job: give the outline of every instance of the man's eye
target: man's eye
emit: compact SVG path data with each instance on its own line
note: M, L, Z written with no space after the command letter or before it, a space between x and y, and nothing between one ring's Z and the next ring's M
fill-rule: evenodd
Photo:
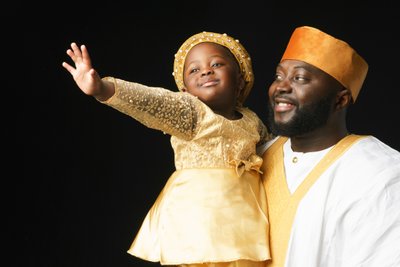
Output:
M274 79L275 81L279 81L283 79L281 75L277 74L275 74Z
M298 81L302 82L307 80L305 77L301 76L297 76L294 78L297 82Z

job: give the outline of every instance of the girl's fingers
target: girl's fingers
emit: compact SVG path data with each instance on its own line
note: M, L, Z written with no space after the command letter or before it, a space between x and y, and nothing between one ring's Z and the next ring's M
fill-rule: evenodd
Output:
M76 61L76 57L74 53L71 49L68 49L66 52L69 57L75 62Z
M66 70L72 74L72 73L74 70L74 68L72 66L65 62L63 62L62 65Z
M73 51L76 56L81 56L81 52L79 48L75 42L73 42L72 44L71 42L71 47Z
M87 65L91 65L91 61L89 53L85 45L81 45L82 58L83 58L84 63L89 64Z

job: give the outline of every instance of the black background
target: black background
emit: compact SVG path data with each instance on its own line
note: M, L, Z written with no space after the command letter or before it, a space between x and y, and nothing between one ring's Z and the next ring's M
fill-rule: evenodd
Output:
M311 2L307 1L271 3L267 1L150 1L141 2L73 2L29 3L15 2L3 9L3 69L7 70L3 80L3 130L4 135L3 172L3 195L7 226L5 230L11 241L5 243L10 261L6 266L74 267L89 266L101 267L144 266L160 266L133 257L126 253L142 221L173 169L173 156L168 136L153 130L83 94L75 84L71 76L60 64L70 60L65 53L72 41L87 45L95 67L102 76L109 75L154 86L176 89L172 74L173 57L178 48L189 36L202 31L224 32L240 40L252 57L256 83L246 104L258 113L261 118L266 119L267 88L273 77L275 68L295 27L305 25L314 26L348 42L366 59L370 66L369 73L355 105L348 112L348 126L351 133L372 134L396 149L400 149L398 121L399 62L399 14L393 6L381 1L340 2L332 1Z

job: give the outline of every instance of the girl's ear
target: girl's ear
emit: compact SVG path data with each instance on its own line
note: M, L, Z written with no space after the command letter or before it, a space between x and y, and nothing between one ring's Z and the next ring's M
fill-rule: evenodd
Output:
M182 92L186 92L187 90L185 87L181 89Z
M236 95L238 97L240 96L246 85L246 81L245 81L243 76L241 75L240 74L239 79L238 86L239 90L237 90Z

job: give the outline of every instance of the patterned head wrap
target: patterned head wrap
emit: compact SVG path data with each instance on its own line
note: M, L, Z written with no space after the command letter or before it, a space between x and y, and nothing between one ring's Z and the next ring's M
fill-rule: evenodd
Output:
M291 37L281 60L290 59L299 60L312 65L322 70L333 77L351 92L354 103L366 77L368 69L368 63L347 43L321 31L315 28L307 26L303 26L295 29Z
M179 90L184 89L183 75L185 60L187 55L192 48L196 45L200 43L209 42L218 44L223 46L229 49L236 59L238 63L243 76L246 83L245 87L240 93L238 101L241 105L244 102L253 86L254 82L254 77L252 68L252 64L250 56L246 50L238 40L231 37L226 34L221 34L212 32L208 32L204 31L204 32L196 34L187 39L181 46L178 51L175 55L174 66L174 70L172 74L174 78Z

